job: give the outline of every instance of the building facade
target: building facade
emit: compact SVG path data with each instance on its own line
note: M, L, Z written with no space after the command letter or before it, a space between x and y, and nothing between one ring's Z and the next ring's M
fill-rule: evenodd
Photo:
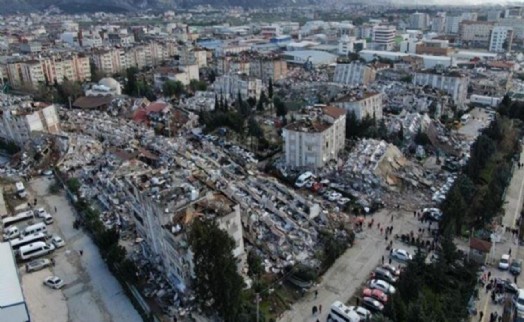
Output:
M383 94L379 93L371 92L361 92L363 93L350 94L341 98L337 99L333 104L338 107L344 109L348 112L353 112L358 120L368 117L370 118L381 119L383 115Z
M365 64L358 62L352 62L348 64L338 63L335 69L334 77L333 82L340 83L350 85L366 85L371 83L375 80L376 76L376 72L375 68Z
M382 50L386 50L388 51L393 49L395 44L396 28L393 26L384 26L381 25L373 27L373 34L372 39L378 48L376 49Z
M344 148L345 140L346 114L345 110L330 106L318 108L318 113L314 119L307 116L293 123L286 126L283 130L284 145L286 164L292 167L302 167L319 168L323 166L328 162L335 159L340 151Z
M239 93L242 99L246 99L250 97L256 98L258 100L262 91L263 87L262 82L260 79L255 78L244 75L234 74L227 74L216 78L213 84L214 91L219 97L222 96L227 99L236 99Z
M474 46L487 47L488 42L489 43L491 32L494 26L494 22L482 21L473 21L467 20L461 22L459 28L460 39L464 43L469 43Z
M513 28L509 27L501 26L497 26L493 28L490 36L489 51L494 52L510 52L511 50L513 39Z
M427 72L418 72L414 74L413 80L413 84L421 86L430 86L442 90L451 96L456 104L464 104L467 97L467 94L469 82L468 78L462 75L457 74L457 75L441 73L437 73L431 71Z
M54 105L48 105L41 103L26 102L18 106L10 106L0 109L0 138L7 141L11 141L21 146L31 139L32 135L36 133L56 134L60 134L60 121L56 109Z

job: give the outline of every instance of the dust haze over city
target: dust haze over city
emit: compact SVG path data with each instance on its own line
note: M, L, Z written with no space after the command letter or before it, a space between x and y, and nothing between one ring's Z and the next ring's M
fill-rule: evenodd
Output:
M522 270L524 169L523 147L524 119L524 3L516 1L444 1L248 0L16 0L0 0L0 322L132 322L137 321L334 322L524 322L524 282L520 276Z

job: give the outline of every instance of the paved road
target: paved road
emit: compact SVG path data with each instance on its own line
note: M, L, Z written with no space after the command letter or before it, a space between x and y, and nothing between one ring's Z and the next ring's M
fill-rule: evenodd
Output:
M305 322L326 321L328 312L332 303L337 300L347 302L368 278L370 273L381 261L382 255L387 260L389 254L386 250L386 241L384 237L376 227L372 229L365 228L363 233L357 235L356 244L345 252L325 274L317 287L318 296L315 300L313 293L307 294L304 298L293 305L291 309L285 312L279 321L286 322ZM421 224L413 218L413 212L383 210L372 217L383 226L394 225L393 235L417 230ZM315 316L311 315L313 305L322 306L322 313ZM393 246L410 249L394 242ZM395 216L391 223L391 214Z
M516 167L506 193L504 205L505 213L501 223L505 227L515 228L515 222L519 215L523 205L524 169L519 169ZM488 258L487 265L487 270L492 273L492 277L498 277L513 280L513 276L507 271L502 271L497 268L498 260L503 254L507 254L511 248L512 257L524 260L524 252L513 237L511 233L502 233L502 243L495 243L495 248L493 254ZM490 313L495 312L502 315L502 305L493 304L490 297L490 293L484 291L480 291L480 300L477 303L477 311L484 311L484 318L479 322L488 322ZM524 287L524 282L520 276L517 281L519 288ZM473 317L471 321L479 321L479 317ZM524 160L524 151L521 155L521 160Z
M66 241L66 247L55 252L56 266L52 269L56 275L61 276L67 285L63 288L63 297L58 296L62 292L57 291L54 298L41 305L37 302L33 302L35 297L28 297L29 307L32 316L36 322L60 321L83 322L103 322L107 321L138 322L143 321L123 291L117 280L113 277L92 241L82 230L76 230L71 226L74 219L74 211L67 200L64 194L56 195L48 195L48 186L52 181L46 178L37 178L30 183L30 187L37 199L40 206L45 206L54 217L55 221L52 228L54 233L59 233ZM23 282L30 283L29 290L42 287L41 277L35 273L27 275ZM54 303L57 299L66 302L68 308L59 310L63 316L56 317L55 307ZM40 296L41 292L37 290L36 297ZM83 249L83 256L78 252ZM60 303L57 303L57 308L61 307ZM47 294L51 290L44 290ZM55 206L58 211L54 212Z

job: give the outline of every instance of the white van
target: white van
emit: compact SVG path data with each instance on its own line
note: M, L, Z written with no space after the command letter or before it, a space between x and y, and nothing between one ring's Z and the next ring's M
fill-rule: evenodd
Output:
M42 218L45 224L49 225L53 223L53 218L44 208L40 208L33 211L38 218Z
M470 118L470 114L466 114L462 115L461 119L461 123L463 124L467 123Z
M17 182L15 183L17 194L18 194L20 198L26 198L27 196L27 192L25 191L25 187L23 183L21 182Z
M334 322L357 322L361 321L361 319L357 312L344 305L341 301L335 301L331 306L330 312L329 312L327 320Z
M308 171L299 176L295 183L295 186L299 188L301 188L310 180L314 178L314 176L312 172Z
M36 242L19 248L19 255L22 260L25 260L42 256L49 254L52 251L49 245L48 245L44 242Z
M3 240L6 241L16 238L20 236L20 232L17 226L11 226L4 230L3 235Z
M39 223L26 227L22 233L23 236L34 235L32 234L41 233L47 234L47 228L45 223L39 222L41 223Z

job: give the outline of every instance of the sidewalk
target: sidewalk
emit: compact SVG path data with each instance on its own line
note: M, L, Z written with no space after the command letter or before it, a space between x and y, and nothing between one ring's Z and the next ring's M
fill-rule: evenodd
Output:
M510 183L506 192L505 198L504 205L505 214L502 221L502 225L505 227L510 227L511 229L518 228L514 225L520 214L522 207L522 201L524 189L524 166L520 170L515 164L515 169ZM520 155L520 162L524 162L524 147L523 151Z

